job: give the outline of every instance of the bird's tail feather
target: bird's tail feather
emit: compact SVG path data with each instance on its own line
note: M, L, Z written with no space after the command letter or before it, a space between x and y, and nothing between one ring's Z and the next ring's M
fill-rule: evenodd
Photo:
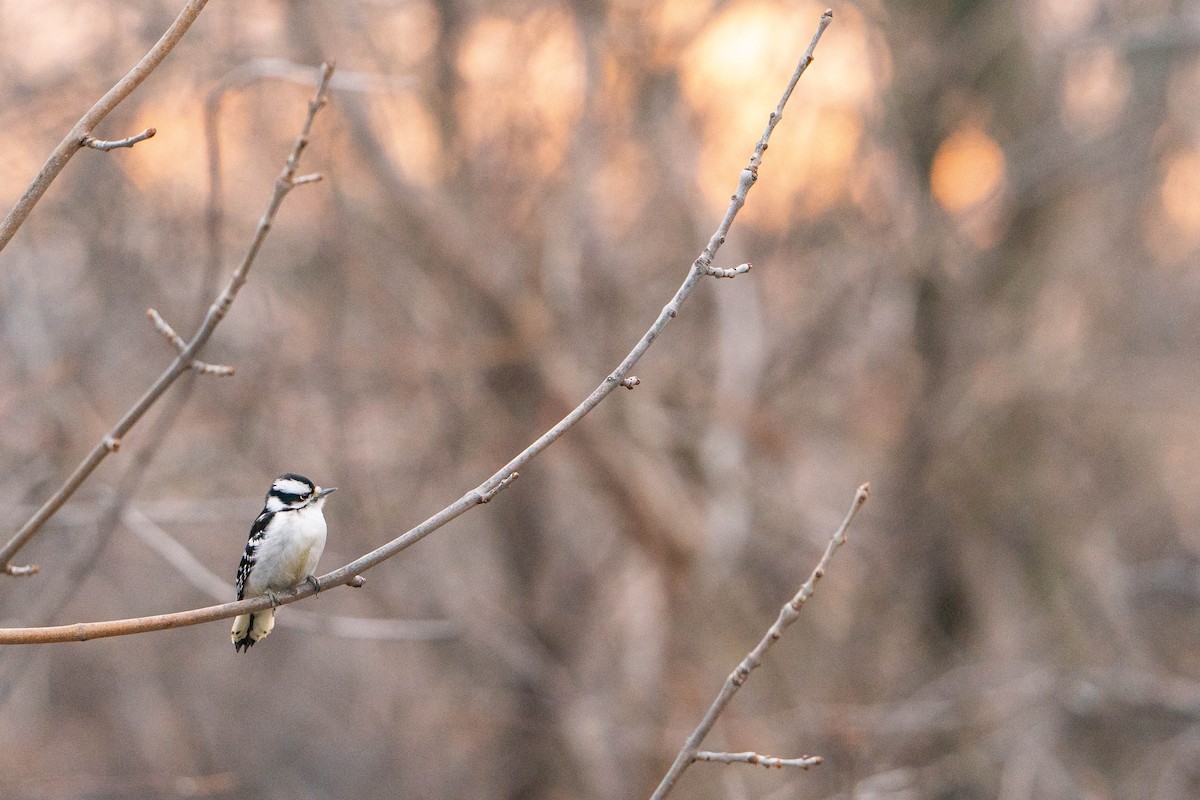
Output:
M267 609L250 614L237 616L234 621L231 633L231 639L237 651L247 650L254 644L267 636L274 627L274 609Z

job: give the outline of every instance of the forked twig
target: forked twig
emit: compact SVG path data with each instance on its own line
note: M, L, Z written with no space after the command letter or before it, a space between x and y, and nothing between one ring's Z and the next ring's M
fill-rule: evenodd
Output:
M805 756L800 759L780 759L759 756L755 753L733 754L721 754L707 753L705 759L700 757L700 746L729 702L745 682L751 672L759 666L767 651L781 638L783 631L798 618L800 608L814 592L816 583L821 579L834 553L845 541L849 526L869 495L869 484L863 484L857 491L851 506L840 526L834 533L817 565L794 597L782 607L776 620L759 642L727 678L721 690L699 724L685 742L668 771L650 799L661 800L668 795L684 771L696 760L723 761L727 763L762 763L768 766L799 766L806 768L821 763L820 757Z

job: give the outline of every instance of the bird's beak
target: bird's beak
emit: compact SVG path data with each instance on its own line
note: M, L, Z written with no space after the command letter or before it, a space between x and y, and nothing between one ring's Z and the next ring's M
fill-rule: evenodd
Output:
M313 500L318 500L336 491L338 487L327 487L329 488L318 489L315 493Z

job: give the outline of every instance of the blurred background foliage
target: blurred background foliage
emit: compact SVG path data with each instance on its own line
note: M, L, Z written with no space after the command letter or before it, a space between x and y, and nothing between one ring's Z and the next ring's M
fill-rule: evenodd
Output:
M752 274L705 285L638 367L641 387L612 396L497 499L368 574L364 590L337 590L283 611L275 635L247 655L235 655L223 623L135 637L0 652L0 787L7 798L210 797L623 798L646 796L727 675L803 579L863 479L875 494L813 603L721 720L710 747L827 758L810 774L696 764L675 792L679 798L1191 798L1200 793L1200 441L1200 291L1200 18L1193 3L1091 0L842 3L792 102L718 265L754 262ZM327 179L291 194L241 296L204 355L238 373L179 385L21 556L42 565L39 577L0 582L4 624L31 625L152 614L210 603L195 572L173 568L134 529L171 536L231 586L244 538L272 476L289 469L342 489L328 505L330 569L401 533L492 473L578 401L618 362L665 302L706 240L823 6L779 0L268 0L210 4L173 54L96 132L113 140L154 125L159 135L129 151L79 153L0 257L0 515L7 537L162 369L173 353L143 316L151 305L187 335L250 238L324 59L338 61L332 106L319 117L305 165ZM0 1L0 200L10 208L61 135L168 27L180 0ZM320 623L330 615L439 622L398 637Z

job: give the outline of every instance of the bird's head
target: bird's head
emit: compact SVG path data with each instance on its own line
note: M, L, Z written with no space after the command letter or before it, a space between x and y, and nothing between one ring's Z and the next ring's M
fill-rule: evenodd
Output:
M314 484L309 478L293 473L285 473L275 479L266 497L266 510L274 512L285 510L297 510L312 505L320 509L327 495L335 491L337 487L322 488Z

